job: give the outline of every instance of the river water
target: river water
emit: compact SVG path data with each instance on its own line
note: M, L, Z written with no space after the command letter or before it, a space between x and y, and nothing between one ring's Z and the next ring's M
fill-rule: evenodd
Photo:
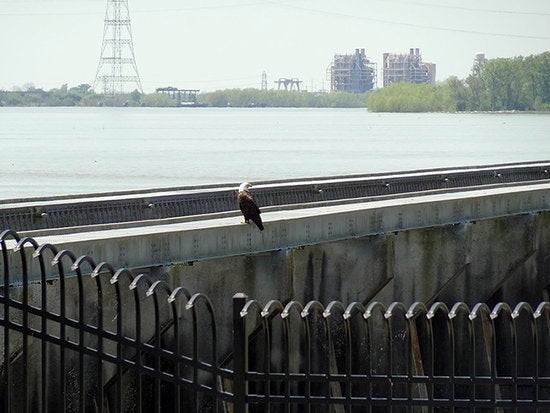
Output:
M371 113L363 109L229 108L0 108L0 146L1 150L0 199L182 186L202 184L394 171L453 166L462 166L550 159L550 114L452 114L430 113L415 114Z

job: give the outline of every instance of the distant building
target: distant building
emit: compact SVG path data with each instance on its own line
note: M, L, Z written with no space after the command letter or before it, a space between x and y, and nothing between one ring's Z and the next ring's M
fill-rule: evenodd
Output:
M486 58L485 53L481 52L477 52L474 57L474 63L476 64L480 64L484 63L487 59Z
M382 70L384 87L388 86L393 83L402 82L407 82L419 84L428 84L435 83L436 67L434 63L423 62L418 48L411 48L409 54L397 54L383 53L383 66Z
M342 91L354 93L362 93L373 89L376 81L376 64L370 61L365 54L365 49L356 49L354 54L336 54L333 60L327 69L327 79L330 80L331 91Z
M481 74L480 73L481 67L487 60L484 53L480 52L479 52L475 54L474 58L474 62L472 70L473 76Z

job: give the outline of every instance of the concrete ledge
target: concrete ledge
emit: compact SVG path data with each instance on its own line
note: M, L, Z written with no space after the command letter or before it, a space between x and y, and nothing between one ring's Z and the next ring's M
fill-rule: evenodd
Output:
M39 244L50 243L61 249L71 250L75 255L90 255L96 262L107 261L116 268L135 268L161 266L207 259L278 250L341 240L413 229L464 223L513 215L534 213L548 210L550 205L550 183L547 183L452 192L317 207L279 210L264 213L265 230L261 232L254 226L240 223L242 217L237 215L164 224L34 237ZM8 247L13 248L16 244L9 240Z
M0 227L19 231L33 231L89 225L102 225L106 226L137 221L152 221L226 212L237 211L236 198L237 184L215 185L97 194L88 194L72 197L55 197L13 200L0 200ZM308 204L364 198L377 198L383 196L400 196L425 191L451 191L478 186L508 185L512 183L545 182L550 181L550 161L544 161L457 168L445 168L362 175L335 176L320 178L255 182L252 192L260 206Z

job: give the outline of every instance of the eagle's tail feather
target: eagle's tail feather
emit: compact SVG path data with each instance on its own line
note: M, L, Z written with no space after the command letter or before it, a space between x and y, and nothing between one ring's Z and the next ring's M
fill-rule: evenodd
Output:
M256 224L260 231L263 231L264 229L264 227L261 219L260 216L255 217L251 218L254 223Z

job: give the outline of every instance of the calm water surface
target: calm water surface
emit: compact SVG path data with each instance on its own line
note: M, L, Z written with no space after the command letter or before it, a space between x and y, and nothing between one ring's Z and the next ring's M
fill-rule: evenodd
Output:
M0 198L13 198L219 183L404 170L550 159L550 114L414 114L370 113L363 109L179 108L0 108L0 143L2 163L0 170Z

